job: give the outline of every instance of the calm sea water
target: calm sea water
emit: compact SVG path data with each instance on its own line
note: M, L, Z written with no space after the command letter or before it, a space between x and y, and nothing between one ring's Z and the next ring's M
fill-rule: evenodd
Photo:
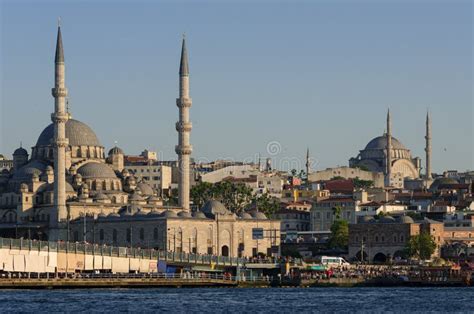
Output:
M107 290L103 289L71 290L0 290L0 312L55 312L60 311L75 312L79 311L116 312L166 312L176 313L237 312L277 313L342 312L474 312L474 288L259 288L255 289L239 288L164 288L160 289L125 289Z

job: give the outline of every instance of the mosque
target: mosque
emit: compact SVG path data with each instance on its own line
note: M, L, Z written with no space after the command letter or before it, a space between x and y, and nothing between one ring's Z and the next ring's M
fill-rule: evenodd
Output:
M405 147L399 140L392 136L390 111L387 112L387 131L381 136L376 137L369 142L364 149L360 151L358 155L349 160L349 165L352 169L357 167L372 172L384 173L385 178L385 186L390 187L403 187L406 180L415 180L420 179L421 169L421 159L418 157L412 157L410 150ZM429 187L432 181L431 164L431 123L429 114L426 115L426 146L425 150L426 154L426 161L425 174L423 180L425 187Z
M254 256L258 254L277 255L280 238L280 222L268 219L262 212L250 211L237 216L217 201L209 201L201 210L191 211L189 173L192 148L190 141L191 123L189 119L189 109L192 103L189 93L189 66L185 39L183 37L179 74L179 96L176 101L179 112L179 121L175 124L179 139L176 148L179 167L178 206L164 206L158 191L144 181L138 181L133 174L123 169L124 153L119 147L112 147L108 153L92 129L84 123L73 118L66 105L68 92L66 86L64 53L61 30L58 26L55 60L55 83L52 93L55 100L54 112L51 116L52 122L41 133L30 155L23 146L13 152L13 169L0 172L0 237L25 238L58 241L86 241L91 243L124 246L137 246L184 252L209 253L227 256Z

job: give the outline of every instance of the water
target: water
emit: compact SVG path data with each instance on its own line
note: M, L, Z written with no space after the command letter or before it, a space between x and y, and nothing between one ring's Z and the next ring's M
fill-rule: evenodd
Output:
M138 312L205 313L209 312L270 313L349 312L474 312L474 288L257 288L253 289L245 288L160 288L156 289L89 289L67 290L0 290L0 312L53 312L62 311L75 312L79 311L116 312Z

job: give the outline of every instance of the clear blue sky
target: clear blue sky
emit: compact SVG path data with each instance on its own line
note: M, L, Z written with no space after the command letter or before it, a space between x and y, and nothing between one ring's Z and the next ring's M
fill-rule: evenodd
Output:
M392 110L394 136L412 150L412 155L424 158L424 121L427 108L431 111L433 123L433 166L435 171L446 169L473 170L473 1L336 1L211 1L207 2L179 1L1 1L1 120L0 153L10 155L22 140L24 147L32 147L41 131L49 122L54 103L50 92L53 85L53 64L57 17L61 15L71 110L73 117L90 125L106 148L112 147L115 141L129 154L137 154L144 148L156 149L164 159L174 159L177 136L174 125L178 118L176 104L181 33L186 32L190 57L191 85L194 158L201 159L231 158L236 159L252 158L259 153L266 158L268 142L279 141L282 151L274 157L277 165L285 161L301 160L309 147L317 169L346 164L370 139L383 133L387 106Z

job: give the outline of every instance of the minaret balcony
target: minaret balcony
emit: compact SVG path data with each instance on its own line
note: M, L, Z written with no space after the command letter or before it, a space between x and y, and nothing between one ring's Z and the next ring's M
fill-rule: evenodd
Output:
M53 123L57 123L55 122L62 123L66 123L69 118L69 114L66 112L62 113L52 113L51 115L51 119Z
M192 152L192 146L190 145L176 145L175 148L176 153L179 155L190 155Z
M53 97L57 98L58 97L66 97L68 94L67 88L57 87L53 88L52 89L52 93Z
M192 128L192 123L190 122L177 122L176 125L176 130L179 132L190 132Z
M190 108L192 105L192 99L190 98L177 98L176 100L176 104L178 108Z
M56 139L53 139L53 146L56 147L67 147L69 143L68 139L66 138L60 138Z

